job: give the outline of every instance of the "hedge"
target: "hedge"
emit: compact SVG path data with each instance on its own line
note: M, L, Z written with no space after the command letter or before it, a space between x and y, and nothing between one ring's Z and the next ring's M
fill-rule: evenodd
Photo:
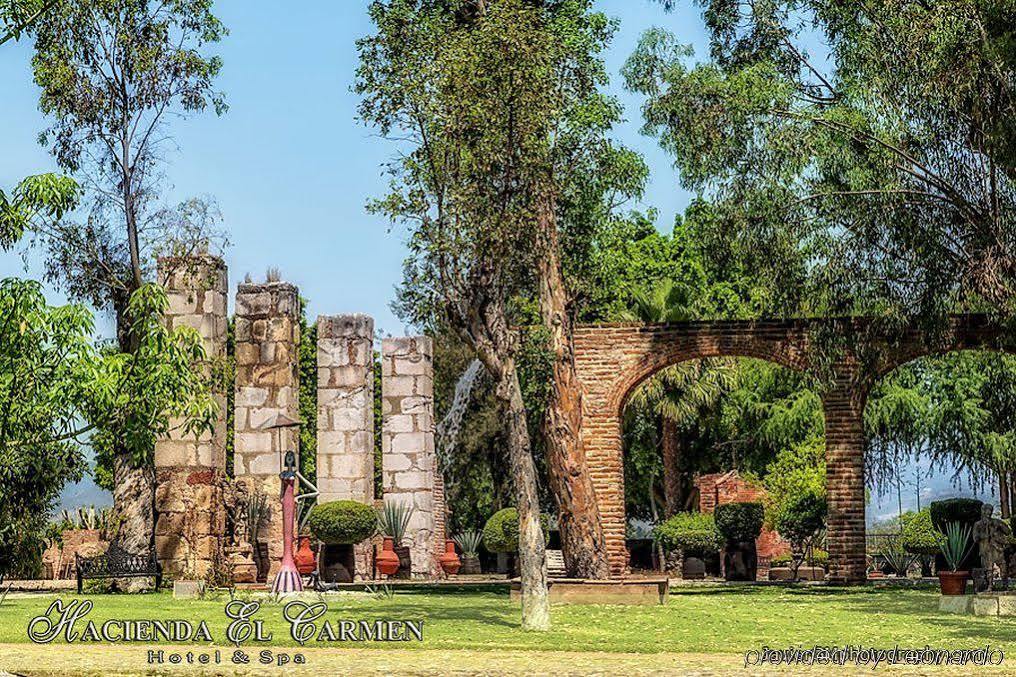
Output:
M976 523L981 517L981 511L982 501L970 498L954 498L931 502L929 507L930 517L934 528L940 532L944 532L946 524L953 522L969 525Z
M934 528L930 510L926 509L917 512L909 512L901 515L901 542L905 551L912 554L923 555L934 555L938 553L943 536Z
M763 526L764 508L761 503L749 502L737 502L720 505L715 508L714 516L716 528L720 535L729 542L754 541L760 534Z
M681 551L686 554L707 554L719 551L722 545L712 514L687 512L677 514L655 527L655 538L666 551Z
M502 552L509 553L518 551L519 531L519 516L515 507L502 509L489 518L483 529L483 543L486 549L491 552ZM545 542L549 542L549 522L546 515L540 514L541 527L544 533Z
M312 508L307 523L314 536L326 544L354 544L362 542L374 534L376 527L376 512L371 506L353 500L340 500L319 504Z

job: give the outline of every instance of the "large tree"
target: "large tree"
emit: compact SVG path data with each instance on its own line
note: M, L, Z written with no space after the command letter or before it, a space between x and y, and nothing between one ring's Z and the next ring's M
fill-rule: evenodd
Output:
M729 212L724 226L729 239L750 239L761 253L771 251L771 243L789 240L809 246L813 275L825 293L819 310L877 312L905 318L938 318L957 307L986 308L1013 315L1016 273L1016 228L1013 224L1016 133L1012 132L1014 57L1012 34L1016 8L1003 0L840 2L833 0L701 0L710 40L710 59L690 64L691 50L660 29L648 32L625 68L629 88L646 95L645 126L673 154L684 185L712 197Z
M40 109L54 121L42 135L62 168L79 178L89 203L82 223L44 222L33 229L34 241L47 251L47 279L76 298L114 312L119 351L132 355L140 348L138 331L132 326L131 300L149 277L156 243L184 239L183 250L205 246L215 213L191 201L171 210L157 206L163 150L169 138L168 120L212 106L220 113L225 106L212 84L221 67L220 59L202 52L206 45L218 41L227 31L211 12L211 0L184 0L169 3L143 0L83 0L59 4L39 18L34 28L37 49L32 64L40 93ZM114 511L122 527L115 536L127 550L142 552L150 549L153 536L153 495L152 448L124 443L131 431L114 428L105 436L114 446Z
M510 463L514 480L519 520L523 628L546 629L550 626L544 539L540 524L536 473L516 363L517 336L513 330L512 302L531 282L536 250L532 226L541 205L537 179L545 171L550 120L555 105L553 39L541 9L515 0L475 6L408 0L371 3L370 14L378 30L358 43L361 61L356 88L363 98L359 115L386 136L399 137L409 148L389 166L393 176L391 193L372 208L411 228L410 252L401 294L404 313L423 326L438 314L474 351L495 383L495 393L505 413Z

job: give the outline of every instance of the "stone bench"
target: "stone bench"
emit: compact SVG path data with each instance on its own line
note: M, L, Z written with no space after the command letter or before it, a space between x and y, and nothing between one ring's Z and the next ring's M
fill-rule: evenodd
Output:
M548 593L551 603L578 604L660 605L666 604L669 587L669 579L623 579L601 580L556 578L548 580ZM511 586L511 598L513 602L521 602L521 583L519 579L513 579Z

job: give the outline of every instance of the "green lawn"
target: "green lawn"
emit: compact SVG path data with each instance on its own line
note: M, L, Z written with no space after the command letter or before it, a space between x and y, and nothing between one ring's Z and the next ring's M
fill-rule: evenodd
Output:
M327 595L329 620L423 619L424 643L378 644L382 648L415 649L530 650L656 653L738 654L767 645L773 647L853 644L878 647L976 648L989 644L1016 657L1016 619L964 617L938 613L936 590L852 588L697 587L674 591L666 606L638 607L612 606L554 606L552 632L528 633L518 630L519 612L503 592L441 592L400 591L388 599L361 593ZM95 603L89 618L97 623L106 619L206 619L217 644L226 645L223 606L228 597L220 595L200 600L176 601L167 593L143 595L85 595ZM28 620L44 611L55 595L9 597L0 607L0 644L25 643ZM279 605L265 599L259 616L274 634L272 646L294 646Z

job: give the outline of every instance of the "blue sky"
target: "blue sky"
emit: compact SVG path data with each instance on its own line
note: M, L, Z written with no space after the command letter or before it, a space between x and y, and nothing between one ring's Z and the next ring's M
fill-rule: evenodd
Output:
M309 315L364 311L374 316L380 331L397 336L408 331L387 307L401 275L405 233L366 213L364 202L386 190L380 167L395 148L355 120L356 95L350 91L357 61L355 40L371 31L364 1L331 2L316 0L283 5L261 1L219 0L214 9L231 34L213 50L225 60L218 87L226 93L230 110L220 118L211 112L173 123L171 130L178 148L169 155L167 201L174 203L193 194L217 197L233 244L226 254L232 286L250 272L257 280L269 266L278 267L309 301ZM625 103L628 121L617 130L617 137L644 153L654 172L643 205L660 209L660 228L667 231L690 197L679 189L670 161L653 140L639 135L640 102L621 89L619 70L644 29L654 25L671 26L686 41L704 44L704 30L696 7L668 15L650 0L605 0L596 4L622 24L607 58L613 88ZM30 41L0 49L0 81L5 85L0 118L5 150L0 157L0 185L9 186L25 175L55 169L51 156L34 141L47 122L37 109L38 93L30 75ZM21 254L0 252L0 276L25 274ZM28 253L29 274L39 276L38 258Z
M308 300L310 316L348 312L371 313L382 334L399 335L409 332L388 308L401 274L405 233L366 213L364 202L386 190L380 167L395 148L355 120L356 96L350 92L357 60L354 40L371 32L364 0L347 0L341 3L314 0L284 5L262 1L218 0L214 9L231 32L214 50L225 62L217 87L225 92L230 109L222 118L209 113L174 123L171 129L177 148L168 158L166 199L170 204L194 195L211 195L217 199L233 244L226 254L232 287L248 273L259 279L268 267L278 267ZM675 215L686 207L691 195L681 190L671 160L654 141L639 134L641 100L622 91L619 70L646 28L666 26L703 56L708 51L700 10L687 0L671 15L651 0L600 0L596 7L620 21L620 27L606 60L614 92L624 103L627 121L616 129L616 138L641 152L651 168L651 181L640 207L659 209L658 229L669 231ZM0 186L9 187L25 175L55 170L55 163L35 137L48 124L37 108L38 92L30 75L31 42L0 47L0 82L4 83L0 122L4 146L0 159ZM0 276L40 276L39 258L31 251L26 254L27 272L20 251L0 253ZM68 488L66 505L96 500L89 483ZM894 511L895 499L874 498L868 517ZM953 493L941 476L928 486L929 494ZM50 300L61 303L64 297L50 289ZM917 502L909 495L904 506Z

